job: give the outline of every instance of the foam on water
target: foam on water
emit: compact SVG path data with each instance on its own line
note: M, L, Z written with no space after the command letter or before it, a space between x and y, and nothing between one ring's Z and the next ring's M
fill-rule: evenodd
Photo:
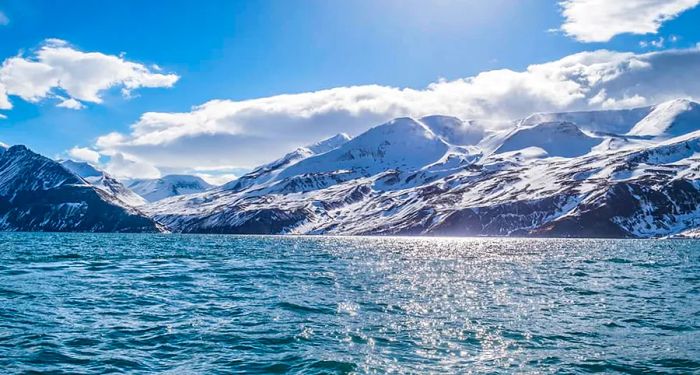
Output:
M684 241L361 238L229 236L51 234L0 234L0 366L4 373L39 372L97 373L112 372L229 373L242 372L365 373L390 371L448 373L467 372L557 372L580 373L604 371L689 373L700 370L700 242Z

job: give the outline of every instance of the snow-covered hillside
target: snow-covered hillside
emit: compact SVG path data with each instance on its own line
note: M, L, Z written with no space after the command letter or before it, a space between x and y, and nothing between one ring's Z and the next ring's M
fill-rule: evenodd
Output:
M464 121L446 116L431 116L420 119L400 118L374 128L356 137L318 152L301 148L222 187L201 193L170 198L144 208L148 213L174 231L228 233L487 235L629 237L650 237L672 235L700 226L700 125L695 116L697 104L681 99L650 107L613 111L537 114L515 122L507 129L490 129L474 121Z
M149 202L155 202L166 198L180 195L198 193L211 189L214 186L209 184L200 177L191 175L168 175L163 177L155 179L139 179L128 181L127 184L128 188L142 198Z
M258 167L241 177L222 186L223 190L240 190L250 188L276 179L278 174L286 168L302 160L312 156L330 151L342 145L351 139L347 134L342 133L318 142L311 145L299 148L270 163Z
M568 122L546 122L528 126L522 126L515 129L504 139L496 151L496 153L501 153L526 149L532 147L541 149L547 156L552 157L556 156L565 157L572 157L584 155L590 152L592 148L602 142L603 138L595 138L585 134L573 123Z
M104 232L154 232L161 231L162 227L138 210L129 206L109 192L97 188L76 174L70 171L57 162L32 152L24 146L12 146L0 155L0 230L11 231L81 231Z
M697 130L700 122L700 104L685 99L679 99L654 106L652 111L643 119L636 124L628 134L629 135L670 138L682 135Z

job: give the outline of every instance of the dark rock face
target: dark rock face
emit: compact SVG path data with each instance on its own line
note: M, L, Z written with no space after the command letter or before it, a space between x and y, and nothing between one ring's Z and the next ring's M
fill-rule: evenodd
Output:
M13 146L0 156L0 230L11 231L108 232L157 232L162 230L161 226L135 209L125 206L119 201L89 184L54 161L32 152L23 146Z
M206 233L229 234L283 234L287 228L291 228L304 221L307 217L308 212L302 209L289 211L275 208L259 210L247 212L234 211L234 210L224 212L211 218L206 221L193 223L189 226L185 226L181 228L183 233ZM218 224L214 225L207 224L212 220Z
M648 179L631 183L619 183L611 186L608 192L591 203L580 207L581 214L554 221L538 229L534 233L549 236L562 236L566 234L577 237L597 237L628 238L653 236L657 232L666 233L673 232L673 227L691 228L696 226L698 209L700 209L700 192L690 181L674 179L657 184Z

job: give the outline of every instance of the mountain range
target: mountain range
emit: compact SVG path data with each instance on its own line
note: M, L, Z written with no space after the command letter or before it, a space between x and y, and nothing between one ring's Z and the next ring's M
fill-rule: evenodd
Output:
M353 138L341 134L291 152L217 188L191 176L167 176L159 180L120 182L97 169L74 162L54 162L17 145L0 154L0 230L144 231L157 230L190 233L501 236L646 238L668 236L696 236L700 228L700 105L690 100L679 99L637 109L535 114L512 122L496 123L437 115L420 118L398 118L373 128ZM114 222L98 224L102 216L93 213L91 225L74 220L78 205L89 212L112 211L103 218L126 215L139 223L112 229ZM46 201L39 212L29 202L33 200ZM20 192L32 195L30 200L17 198ZM76 190L91 196L82 201Z

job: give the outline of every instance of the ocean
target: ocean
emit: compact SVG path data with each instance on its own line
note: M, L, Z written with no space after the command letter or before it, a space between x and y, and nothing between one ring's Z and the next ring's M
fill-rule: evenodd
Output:
M641 373L700 373L700 242L689 240L477 239L181 235L1 233L0 238L0 368L3 373L159 373L184 374L275 373L579 373L602 372Z

